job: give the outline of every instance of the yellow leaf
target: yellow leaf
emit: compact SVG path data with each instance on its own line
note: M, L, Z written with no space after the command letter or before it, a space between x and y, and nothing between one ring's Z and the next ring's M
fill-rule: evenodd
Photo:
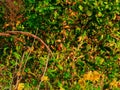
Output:
M24 88L24 83L19 83L18 88L18 90L23 90Z
M49 80L48 76L44 76L40 79L43 81L48 81Z
M105 59L101 59L100 64L103 64L104 60Z
M83 78L79 79L78 83L82 86L84 87L86 85L85 80L86 79Z
M34 50L34 46L30 47L28 47L27 52L33 52Z
M69 25L65 25L63 28L68 29L71 27Z
M13 25L12 30L16 30L16 26L15 28Z
M16 22L16 26L17 26L22 22L18 21Z
M84 37L80 36L78 38L78 42L81 42L83 38Z
M58 42L60 43L62 41L59 39L55 41Z
M92 11L88 10L87 10L86 14L89 16L93 15L92 14Z
M17 75L18 76L22 75L21 74L18 70Z
M62 87L60 87L60 90L66 90Z
M3 28L8 28L6 27L10 26L10 24L6 24L8 23L4 24Z

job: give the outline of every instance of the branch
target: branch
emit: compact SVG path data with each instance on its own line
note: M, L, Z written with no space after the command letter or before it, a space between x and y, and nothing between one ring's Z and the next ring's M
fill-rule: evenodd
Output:
M29 37L33 37L33 38L38 40L40 42L47 48L48 52L48 57L46 62L45 69L42 76L43 78L47 70L48 63L50 56L50 54L53 56L52 52L50 48L48 46L42 39L35 35L28 32L18 31L6 31L6 33L0 33L0 36L7 36L7 37L12 35L10 34L16 35L21 34ZM42 80L39 82L38 89L39 90L40 86L42 82ZM17 82L16 86L18 84ZM18 82L19 82L19 81L18 80Z
M10 34L15 34L13 35L20 34L30 37L34 37L33 38L38 40L40 42L47 48L48 52L52 54L52 52L50 48L48 46L42 39L35 35L28 32L18 31L7 31L5 32L9 35Z
M8 37L12 35L5 33L0 33L0 36L4 36Z

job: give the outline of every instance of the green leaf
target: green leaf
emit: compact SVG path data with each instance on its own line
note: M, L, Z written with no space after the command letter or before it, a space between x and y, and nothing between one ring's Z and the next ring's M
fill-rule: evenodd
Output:
M63 70L63 67L61 65L57 65L57 67L61 70Z
M30 72L30 68L25 68L24 72L25 71L26 72Z
M93 15L92 14L92 11L88 10L87 10L86 14L89 16Z
M57 11L55 11L54 14L54 18L56 19L59 15Z
M69 79L71 76L72 75L68 72L64 72L63 75L64 79Z
M29 3L35 3L35 0L29 0Z
M15 52L13 52L14 57L19 60L20 60L21 56L19 53Z
M82 5L79 5L79 8L82 12L83 10L83 9Z
M98 12L98 17L101 17L102 16L102 12Z
M5 47L3 52L5 53L3 54L6 54L8 47Z
M32 79L32 83L31 81L32 85L36 86L38 83L39 82L35 79Z
M98 56L94 59L96 59L96 64L99 65L103 64L104 60L104 58Z
M15 60L11 60L10 62L12 65L13 66L17 65L16 61Z

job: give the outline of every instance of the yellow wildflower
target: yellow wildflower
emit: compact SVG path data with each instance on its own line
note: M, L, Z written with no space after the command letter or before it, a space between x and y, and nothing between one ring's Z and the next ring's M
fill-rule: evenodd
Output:
M117 87L118 83L115 79L110 83L111 88L112 87Z
M93 71L89 71L88 73L84 74L83 78L86 80L88 80L93 81L91 82L98 81L100 78L101 74L100 74L96 71L91 72Z
M84 74L83 78L85 79L83 80L91 80L92 81L93 76L92 71L87 72L89 73Z
M99 80L101 75L96 71L93 71L93 81L98 81Z

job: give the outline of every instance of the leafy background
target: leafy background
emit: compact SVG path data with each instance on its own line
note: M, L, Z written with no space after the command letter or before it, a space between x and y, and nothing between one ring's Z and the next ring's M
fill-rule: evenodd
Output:
M52 51L53 56L49 57L46 47L41 43L33 38L27 36L21 35L13 35L9 37L0 36L0 78L0 90L14 89L23 90L40 90L38 89L49 90L47 89L54 90L58 89L61 90L103 90L112 89L119 90L120 86L120 69L119 71L120 65L120 27L120 1L118 0L83 0L39 0L41 1L35 0L1 0L0 3L0 32L2 33L8 31L22 31L31 33L39 37L49 46Z

